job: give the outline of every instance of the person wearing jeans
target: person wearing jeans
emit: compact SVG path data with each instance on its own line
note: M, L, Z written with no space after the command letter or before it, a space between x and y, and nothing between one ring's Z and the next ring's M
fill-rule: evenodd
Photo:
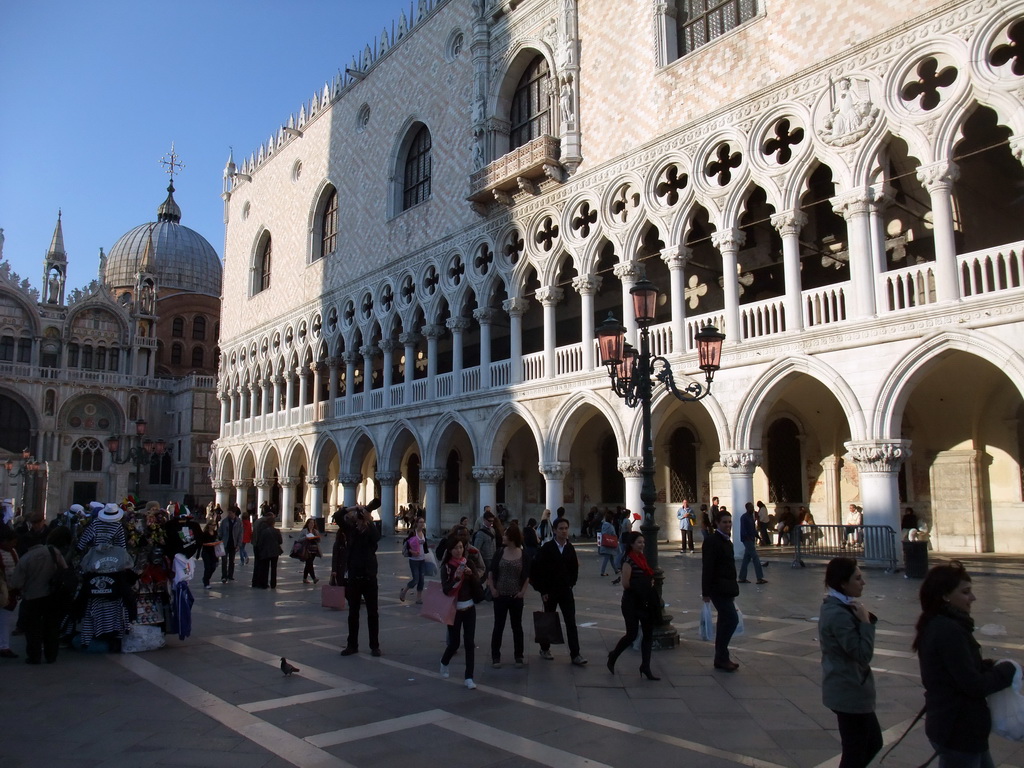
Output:
M421 605L424 586L425 555L429 550L425 529L425 518L418 516L406 540L411 578L407 585L400 592L400 600L404 602L410 589L416 588L416 603Z
M440 664L440 672L443 678L449 677L449 663L459 649L460 643L460 632L464 640L465 671L464 680L465 687L471 690L477 688L473 679L475 664L475 644L476 610L473 592L483 592L477 575L464 556L464 545L461 541L452 539L449 543L447 561L443 566L441 572L442 591L447 595L456 594L456 614Z
M523 536L517 524L513 523L504 531L503 544L493 556L487 578L487 584L493 596L494 620L491 642L492 667L501 667L501 645L506 619L510 619L513 638L515 666L520 669L524 664L524 639L522 623L525 590L529 579L530 563L523 547Z
M740 536L744 549L744 554L741 564L739 575L739 583L748 583L747 576L748 563L753 562L758 584L766 584L763 574L762 564L756 550L757 537L754 505L747 501L744 514L740 517Z

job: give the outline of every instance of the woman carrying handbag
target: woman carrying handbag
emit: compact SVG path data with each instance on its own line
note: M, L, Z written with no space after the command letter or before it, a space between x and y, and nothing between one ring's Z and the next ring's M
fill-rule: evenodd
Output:
M459 649L461 629L464 641L465 669L464 684L470 691L476 688L473 678L475 658L475 637L476 615L475 603L478 597L482 600L482 586L473 568L467 562L463 541L459 539L449 539L448 558L442 568L441 579L442 589L445 595L456 595L456 616L447 636L449 641L440 662L440 673L443 678L448 678L450 674L448 664Z
M613 674L617 658L635 641L638 631L642 630L640 675L648 680L656 681L661 679L653 675L650 665L653 640L653 615L659 598L653 584L653 569L648 565L644 553L645 538L638 532L629 532L622 537L627 549L622 562L622 579L623 591L621 609L627 631L608 656L607 667Z

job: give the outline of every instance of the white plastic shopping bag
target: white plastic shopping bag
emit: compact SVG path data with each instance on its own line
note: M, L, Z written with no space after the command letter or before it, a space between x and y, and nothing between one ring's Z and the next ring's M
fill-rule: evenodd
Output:
M1022 696L1022 668L1017 662L1011 661L1016 670L1011 686L988 696L987 701L991 713L992 727L993 731L1006 739L1019 742L1024 740L1024 696Z
M701 640L708 641L712 640L714 636L713 621L711 606L710 602L705 602L702 607L699 626L699 636Z

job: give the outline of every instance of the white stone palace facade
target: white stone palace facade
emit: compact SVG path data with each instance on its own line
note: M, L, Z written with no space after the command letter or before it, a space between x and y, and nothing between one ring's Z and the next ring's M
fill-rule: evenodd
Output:
M640 507L640 414L615 397L595 351L594 329L611 311L636 335L628 289L644 275L663 291L652 339L682 381L699 376L692 339L703 323L712 322L728 336L712 395L698 404L682 404L658 388L652 408L661 534L675 537L679 501L808 505L819 523L840 523L848 503L862 505L867 523L894 526L907 506L932 525L936 546L946 551L1024 551L1024 355L1024 168L1024 2L725 0L708 12L699 0L420 0L246 158L225 168L226 243L220 365L221 431L214 459L214 487L221 505L275 502L290 520L380 494L384 529L410 500L425 505L432 532L499 502L522 520L562 505L575 522L592 507Z

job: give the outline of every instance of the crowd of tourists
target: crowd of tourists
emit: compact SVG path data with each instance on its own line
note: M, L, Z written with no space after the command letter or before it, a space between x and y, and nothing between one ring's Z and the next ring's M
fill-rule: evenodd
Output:
M189 509L176 503L136 505L130 498L120 503L73 505L51 522L38 512L0 523L0 659L20 658L11 647L11 635L24 634L27 664L54 663L63 645L89 650L148 650L154 633L175 632L183 639L191 633L191 581L201 561L203 587L209 589L219 566L222 585L234 581L236 556L246 565L253 553L252 587L275 589L283 539L272 510L265 506L254 525L232 504L226 513L211 504L197 521ZM572 665L586 667L577 627L574 591L581 567L563 509L526 522L505 519L487 507L475 528L464 518L435 543L428 538L422 509L409 522L402 548L411 576L399 593L400 602L413 597L425 615L445 623L445 647L439 662L441 676L447 679L454 656L462 651L465 688L474 689L477 607L490 601L495 616L489 644L492 668L501 668L506 626L511 630L513 666L526 666L524 607L528 586L540 594L543 610L533 616L540 658L553 661L552 645L565 641ZM925 730L943 768L993 765L988 743L992 724L986 697L1011 686L1019 666L983 659L970 614L974 596L970 574L956 561L931 568L920 589L921 612L912 647L918 654L925 693ZM862 601L866 580L855 558L838 557L825 570L826 593L819 620L823 704L835 713L842 744L841 768L869 765L883 746L871 666L877 618ZM588 526L597 539L601 577L610 564L622 586L621 610L626 630L606 658L609 673L631 644L640 651L640 675L650 681L660 680L650 665L655 622L663 605L647 560L640 516L621 509ZM358 654L362 606L366 609L370 655L381 656L376 552L382 532L371 516L379 502L339 509L333 520L339 526L331 552L330 581L343 588L348 607L348 635L341 656ZM701 594L719 615L714 631L714 668L728 673L740 669L728 650L739 619L735 604L749 559L745 556L738 576L732 540L732 514L715 500L699 515L684 504L678 517L703 532ZM291 555L303 563L303 583L318 582L314 561L322 556L320 524L312 517L295 537ZM740 524L744 547L760 542L759 508L748 502ZM752 555L759 582L764 584L759 557ZM682 551L692 546L684 535Z

